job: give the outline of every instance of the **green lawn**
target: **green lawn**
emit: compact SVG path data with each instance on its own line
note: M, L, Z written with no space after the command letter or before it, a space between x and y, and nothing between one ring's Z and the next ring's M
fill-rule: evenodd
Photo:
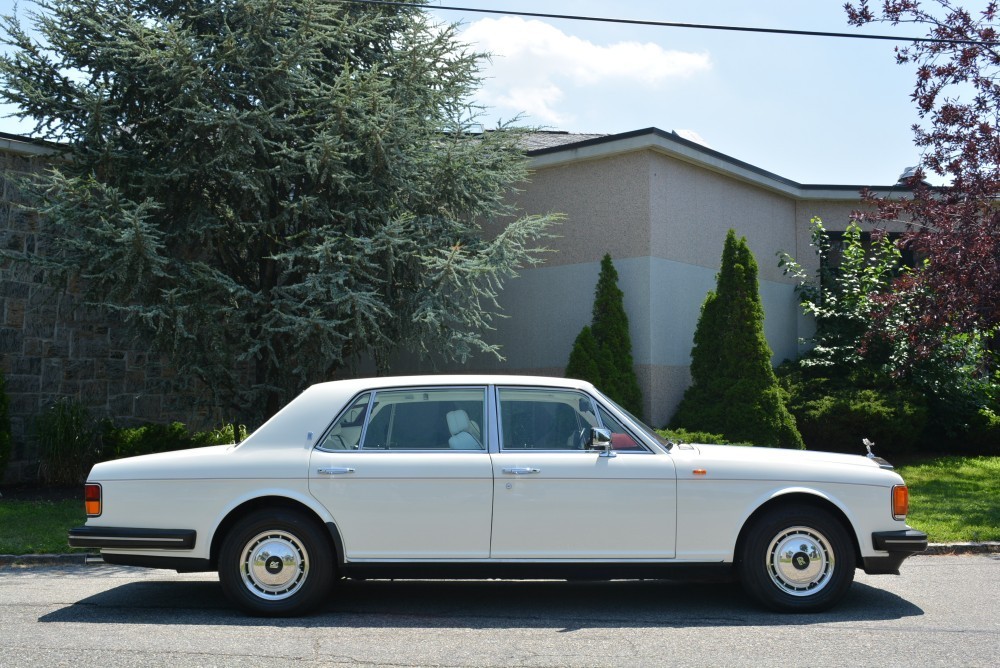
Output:
M67 533L70 528L84 524L85 520L85 513L82 500L36 501L0 499L0 554L22 554L67 553L71 551L67 543Z
M931 542L967 542L1000 541L1000 457L943 457L923 462L898 467L897 472L902 475L910 490L910 512L907 523L928 534Z
M936 459L898 467L897 471L905 478L910 490L910 525L929 534L931 542L963 542L1000 541L1000 457L943 457ZM68 529L84 524L83 500L36 501L0 499L0 554L69 553L66 537Z

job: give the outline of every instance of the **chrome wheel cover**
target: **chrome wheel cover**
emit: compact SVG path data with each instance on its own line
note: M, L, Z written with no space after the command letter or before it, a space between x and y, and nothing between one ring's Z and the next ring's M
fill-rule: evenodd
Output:
M803 526L796 526L784 530L772 540L767 550L766 567L773 583L784 592L793 596L803 597L814 595L825 588L830 583L835 567L835 556L828 540L824 535L814 529Z
M240 571L243 583L249 591L259 598L275 601L285 599L295 594L303 587L309 572L309 556L300 540L294 535L284 531L276 530L261 533L248 541L241 552Z

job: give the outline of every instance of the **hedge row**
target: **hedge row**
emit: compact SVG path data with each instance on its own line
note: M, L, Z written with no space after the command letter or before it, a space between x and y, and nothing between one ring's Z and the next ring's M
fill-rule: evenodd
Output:
M106 419L98 420L93 418L84 406L72 400L59 400L49 407L35 421L35 435L40 445L40 480L48 484L78 484L84 481L92 466L99 461L212 445L234 443L247 437L246 428L240 425L238 435L233 424L228 424L216 429L191 433L183 423L157 424L149 423L134 427L121 427Z

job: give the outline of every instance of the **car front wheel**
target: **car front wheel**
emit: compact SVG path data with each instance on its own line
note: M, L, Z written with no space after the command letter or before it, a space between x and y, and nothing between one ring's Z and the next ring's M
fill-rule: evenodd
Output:
M751 526L741 551L738 570L744 588L755 599L770 609L786 612L815 612L825 610L836 604L847 592L853 580L855 567L855 555L852 542L843 526L825 510L809 507L773 509L761 517Z
M255 615L280 616L294 616L309 612L322 602L333 584L334 562L330 542L317 524L300 513L287 510L257 511L238 522L225 537L220 553L218 567L220 582L227 597L245 611Z

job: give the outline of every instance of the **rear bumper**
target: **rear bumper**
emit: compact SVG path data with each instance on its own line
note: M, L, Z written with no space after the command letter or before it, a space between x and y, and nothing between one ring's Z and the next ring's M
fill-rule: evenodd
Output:
M68 542L71 547L84 548L120 549L190 550L194 548L196 540L196 531L183 529L154 529L82 526L71 529L68 535Z
M864 558L864 571L869 574L899 574L899 568L903 561L910 556L926 550L928 543L928 534L912 529L898 531L876 532L872 534L873 547L877 550L887 551L888 555Z

